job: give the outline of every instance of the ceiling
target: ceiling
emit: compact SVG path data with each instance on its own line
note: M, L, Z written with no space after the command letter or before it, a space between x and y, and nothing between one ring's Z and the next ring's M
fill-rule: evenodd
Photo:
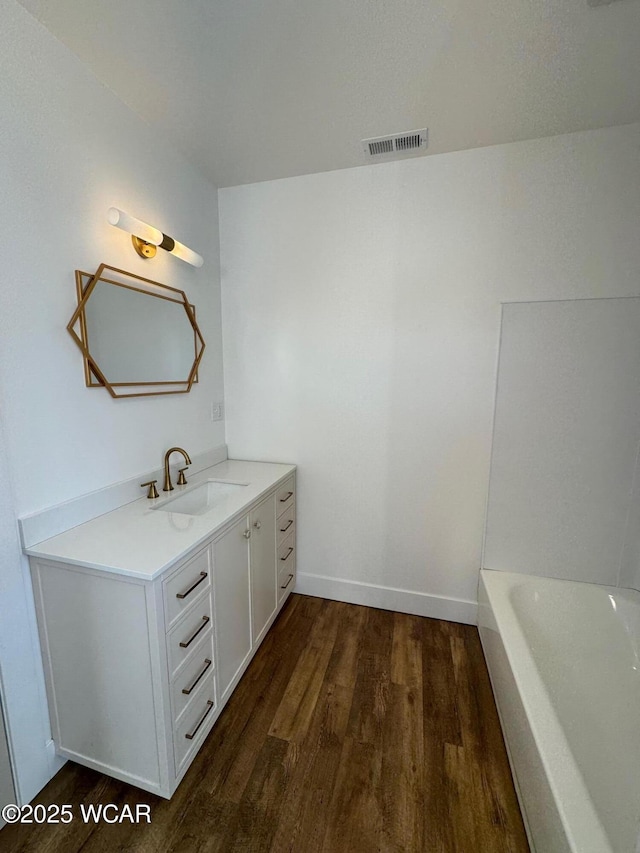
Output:
M625 0L593 8L582 0L305 0L21 0L22 4L143 119L168 138L219 187L362 165L368 163L360 139L428 126L428 155L640 120L640 1Z

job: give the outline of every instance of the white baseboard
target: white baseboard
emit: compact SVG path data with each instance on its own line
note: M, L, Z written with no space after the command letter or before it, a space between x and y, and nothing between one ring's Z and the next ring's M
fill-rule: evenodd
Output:
M163 473L161 469L141 474L126 481L110 485L60 504L20 518L19 525L23 548L28 548L60 533L144 496L140 488L140 482L156 479L161 482ZM212 449L192 456L191 475L228 459L227 448L225 444Z
M427 617L474 625L477 625L477 605L475 601L452 598L349 580L298 572L295 589L296 593Z

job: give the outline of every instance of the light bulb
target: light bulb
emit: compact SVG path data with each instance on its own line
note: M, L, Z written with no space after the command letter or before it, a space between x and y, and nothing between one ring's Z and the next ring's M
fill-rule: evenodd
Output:
M172 250L170 250L172 254L184 261L198 268L202 267L203 263L203 258L198 254L179 242L174 240L174 246Z
M115 207L111 207L108 211L108 219L109 223L131 234L148 243L158 246L162 243L163 237L163 233L158 229L138 219Z

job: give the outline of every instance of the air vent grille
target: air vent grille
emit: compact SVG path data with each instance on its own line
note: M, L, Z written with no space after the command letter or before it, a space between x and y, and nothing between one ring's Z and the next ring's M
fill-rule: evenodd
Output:
M363 147L366 154L372 158L386 155L386 159L390 159L388 155L396 155L416 152L420 149L426 149L428 144L428 129L419 129L421 130L410 131L383 137L379 137L362 140Z
M393 152L394 149L393 144L393 139L389 138L375 141L369 142L368 147L369 154L372 156L389 153Z

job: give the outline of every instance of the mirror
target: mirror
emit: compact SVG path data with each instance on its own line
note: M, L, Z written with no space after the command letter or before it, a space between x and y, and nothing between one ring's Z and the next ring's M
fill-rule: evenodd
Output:
M76 270L78 306L67 327L83 354L85 365L85 380L88 387L105 387L113 397L144 396L188 392L197 378L197 371L205 345L196 321L195 307L189 303L184 292L112 267L102 264L94 274Z

